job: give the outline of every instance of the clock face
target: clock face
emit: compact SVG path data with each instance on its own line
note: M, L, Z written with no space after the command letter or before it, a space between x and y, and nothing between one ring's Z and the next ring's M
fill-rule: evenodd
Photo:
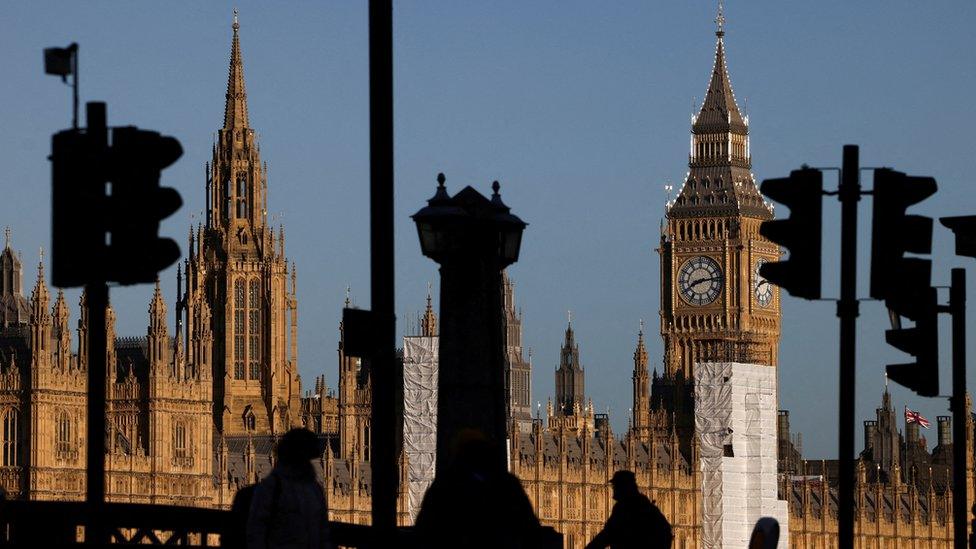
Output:
M756 264L755 271L755 286L754 291L757 301L761 306L766 307L772 302L773 291L772 284L760 274L760 267L766 263L766 259L759 259Z
M679 270L677 280L680 294L687 303L697 306L706 305L714 301L718 296L722 287L723 278L719 264L712 258L705 256L697 256L686 261Z

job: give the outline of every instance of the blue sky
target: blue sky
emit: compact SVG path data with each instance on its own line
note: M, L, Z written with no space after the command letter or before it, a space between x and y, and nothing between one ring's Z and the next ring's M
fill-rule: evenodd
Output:
M395 13L397 301L401 333L423 307L427 282L438 278L435 264L421 256L411 215L434 193L436 172L445 171L452 193L469 184L488 194L492 179L501 180L503 199L528 223L520 262L511 270L524 316L526 346L532 348L534 399L544 402L550 394L568 309L572 311L589 393L600 411L610 408L615 428L624 428L631 397L632 354L640 318L647 320L650 364L660 366L658 232L668 180L679 185L687 169L687 143L693 101L704 95L714 52L715 2L561 1L476 3L428 0L398 2ZM972 3L732 1L726 8L728 60L737 100L749 115L756 178L783 176L801 164L838 166L843 143L861 144L862 164L936 176L941 190L916 210L932 216L976 213L974 141L976 70L970 36L976 9ZM81 47L81 99L108 101L109 125L134 124L180 138L186 153L163 177L184 196L185 206L163 226L184 248L190 215L203 209L204 165L221 120L230 43L232 2L4 2L0 11L0 225L9 225L28 266L50 239L50 134L70 124L70 92L57 78L43 75L41 49L77 41ZM298 264L300 366L306 382L323 372L335 386L337 325L347 284L356 303L368 308L368 103L366 2L241 2L239 7L250 116L269 168L269 208L286 226L288 255ZM832 457L836 449L837 326L834 303L785 299L780 363L781 407L789 410L808 457ZM908 359L882 342L887 319L881 304L865 302L859 322L858 417L869 420L881 399L883 364ZM150 287L113 289L120 335L144 335ZM824 296L837 296L838 206L825 201ZM935 283L947 284L949 267L976 265L952 254L952 237L938 226L935 238ZM930 418L947 413L945 399L921 399L892 386L896 407L908 404ZM870 199L861 202L860 294L867 296ZM942 323L942 392L949 392L947 320ZM163 274L166 296L172 303L176 268ZM976 274L970 274L969 294L976 295Z

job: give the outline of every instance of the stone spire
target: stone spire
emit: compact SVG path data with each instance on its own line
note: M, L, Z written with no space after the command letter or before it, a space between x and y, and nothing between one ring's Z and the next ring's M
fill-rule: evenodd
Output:
M0 256L0 327L15 324L26 324L30 317L30 302L23 296L22 287L22 266L19 256L11 247L10 228L6 227L4 232L5 238L5 244Z
M648 357L645 346L643 330L643 321L641 319L637 345L633 356L634 362L634 367L632 379L633 383L633 426L638 435L647 435L650 421L649 379L648 374Z
M166 317L167 311L165 302L162 295L159 277L157 277L153 297L148 311L150 316L149 335L153 335L166 332Z
M44 277L43 259L39 262L37 280L31 298L30 327L30 345L32 357L32 375L36 376L43 371L49 371L52 354L50 346L52 325L49 309L49 294Z
M235 8L232 27L233 31L232 45L227 87L224 120L224 129L249 128L246 93L244 78L243 65L238 36L239 28L238 13Z
M169 364L168 332L166 318L166 305L161 292L160 282L157 276L154 294L149 309L150 316L147 337L147 353L151 371L157 373L167 372L172 374L172 369L168 368Z
M71 346L70 342L69 311L65 301L63 291L59 290L57 296L52 312L53 320L53 332L55 344L55 366L62 371L68 371L71 367Z
M432 307L431 287L428 283L427 303L425 312L421 320L421 335L424 337L433 337L437 336L437 319Z
M38 263L38 271L36 283L32 293L31 302L31 314L36 317L38 321L47 317L47 311L49 303L49 292L45 280L43 260Z
M555 380L558 411L565 415L573 415L575 408L581 408L584 400L584 372L579 359L579 348L575 341L575 335L571 323L571 313L569 313L569 320L565 334L565 339L560 354L560 362L556 370L556 380Z

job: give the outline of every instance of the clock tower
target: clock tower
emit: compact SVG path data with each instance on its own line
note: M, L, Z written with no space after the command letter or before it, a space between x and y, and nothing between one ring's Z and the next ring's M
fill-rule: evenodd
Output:
M777 246L759 235L759 224L773 217L772 210L759 193L751 168L748 117L742 115L735 100L727 68L724 40L724 18L720 12L717 21L717 42L713 67L704 102L692 121L688 173L676 198L666 205L667 226L663 225L659 252L661 260L661 329L665 350L664 362L665 378L692 380L694 364L702 362L741 362L776 366L780 324L779 290L760 277L757 270L765 262L779 261L780 252Z

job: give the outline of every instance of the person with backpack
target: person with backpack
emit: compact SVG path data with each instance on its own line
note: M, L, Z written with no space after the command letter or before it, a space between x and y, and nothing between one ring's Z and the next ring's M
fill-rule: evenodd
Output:
M670 524L655 504L639 491L634 472L627 470L616 471L610 481L616 502L603 528L586 547L586 549L603 549L609 546L613 549L652 548L670 548L672 544L672 529Z
M311 461L320 455L318 438L307 429L297 428L289 431L281 438L276 449L277 461L273 471L255 487L247 520L246 539L248 549L330 549L327 506L324 490L318 479Z

